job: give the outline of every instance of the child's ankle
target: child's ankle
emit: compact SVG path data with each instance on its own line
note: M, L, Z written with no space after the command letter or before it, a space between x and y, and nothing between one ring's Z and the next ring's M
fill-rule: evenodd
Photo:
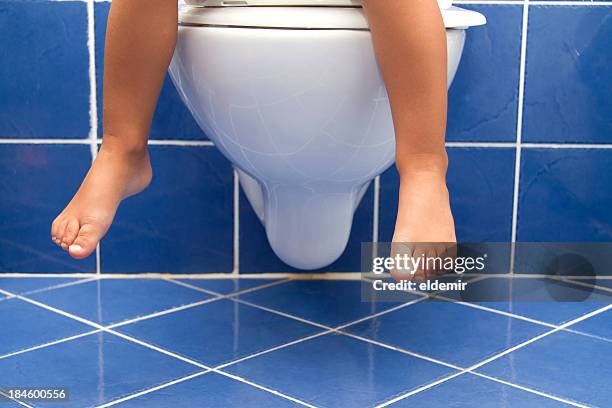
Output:
M444 153L418 153L405 155L400 158L398 158L396 166L401 179L418 176L422 176L445 179L448 166L448 157L445 151Z
M127 137L120 137L108 134L105 134L102 142L101 149L109 153L130 157L139 158L143 157L147 155L147 139L141 140L134 140L137 138Z

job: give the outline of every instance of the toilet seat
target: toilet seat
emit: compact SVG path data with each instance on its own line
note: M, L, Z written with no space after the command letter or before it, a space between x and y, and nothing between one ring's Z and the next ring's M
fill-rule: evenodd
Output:
M362 0L185 0L186 4L213 7L251 6L333 6L340 6L347 7L345 6L361 7L362 3ZM438 3L441 9L448 9L452 4L452 0L438 0Z
M370 30L359 1L351 0L284 0L276 0L272 1L260 0L187 0L188 6L182 8L179 20L180 24L186 26L201 26L251 28L303 29L331 30L336 29L343 30ZM441 10L444 22L446 28L465 28L486 24L486 19L482 14L453 6ZM341 3L353 6L340 6Z

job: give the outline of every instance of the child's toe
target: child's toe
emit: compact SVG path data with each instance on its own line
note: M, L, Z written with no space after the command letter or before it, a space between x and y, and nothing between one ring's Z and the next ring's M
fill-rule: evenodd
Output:
M88 256L93 252L104 233L103 229L93 224L85 224L80 227L77 237L69 247L69 253L73 258L80 259L86 258Z
M68 251L68 247L73 244L76 238L79 231L79 223L76 218L72 218L68 220L65 228L64 233L62 240L62 248Z

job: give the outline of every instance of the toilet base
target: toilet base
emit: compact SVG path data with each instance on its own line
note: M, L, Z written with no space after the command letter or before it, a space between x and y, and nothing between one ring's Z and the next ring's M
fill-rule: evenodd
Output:
M289 185L280 185L268 186L261 183L241 170L237 169L241 186L248 200L265 229L268 240L274 252L282 261L295 268L306 270L312 270L326 267L338 259L345 250L350 234L354 213L369 186L370 182L356 188L351 188L345 191L338 190L337 186L327 186L323 184L301 186Z

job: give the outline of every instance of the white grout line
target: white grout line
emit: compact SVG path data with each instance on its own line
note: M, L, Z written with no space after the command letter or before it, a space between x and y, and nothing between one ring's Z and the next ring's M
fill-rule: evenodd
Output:
M31 408L35 408L34 407L22 401L15 399L11 397L7 394L1 391L0 392L0 396L6 399L6 401L10 401L22 406ZM0 399L0 404L4 402L4 401Z
M66 144L91 145L92 141L88 138L0 138L0 145L5 144L52 144L61 145ZM521 143L522 149L612 149L612 144L608 143L561 143L539 142ZM465 141L463 142L446 142L445 146L449 148L516 148L516 142L489 142ZM160 146L181 146L204 147L214 147L214 142L206 140L195 140L149 139L147 145ZM101 144L102 140L97 138L96 144ZM535 2L530 0L529 5ZM612 7L612 1L608 5ZM73 0L64 0L67 1L75 1Z
M188 304L171 308L166 310L108 325L106 329L112 329L121 327L138 322L150 319L172 313L188 309L219 300L228 298L233 295L238 295L256 291L290 281L288 280L281 280L265 284L224 295L178 281L167 279L169 282L205 293L215 297L206 299ZM51 346L82 337L102 331L102 328L46 343L0 356L0 360L27 352ZM92 278L51 287L40 290L23 293L20 295L27 295L39 293L48 290L71 286L100 279ZM18 294L12 294L4 300L18 297ZM10 293L0 289L0 293Z
M282 345L227 363L221 365L214 368L209 368L195 361L196 365L210 370L275 394L306 406L311 406L301 401L258 385L242 378L220 371L220 369L267 353L334 332L368 342L377 344L377 342L341 331L341 329L356 324L361 321L371 319L417 302L440 294L436 292L402 305L363 318L316 334ZM492 361L555 332L565 329L570 326L612 308L612 304L604 307L559 326L550 331L531 339L459 372L419 388L385 403L380 406L385 406L421 391L432 387L467 372L478 375L472 371ZM107 327L103 327L94 323L30 299L4 291L0 290L2 292L13 295L20 298L25 301L46 309L83 322L90 325L99 326L100 331L105 331L141 345L157 351L193 364L193 360L184 357L139 340L115 331ZM271 309L262 307L240 300L232 299L232 300L247 304L261 309L323 328L328 327L298 317ZM500 380L498 381L526 391L531 392L576 406L583 406L572 402L534 390ZM444 362L394 347L380 343L379 346L395 349L426 360L453 368L456 367ZM214 294L215 292L203 290L202 288L194 287L197 290ZM221 296L230 297L236 296L239 292ZM253 288L242 291L242 293L254 290L257 288ZM188 285L181 282L170 280L177 284ZM486 377L496 382L498 379ZM56 343L64 341L56 341ZM154 391L153 389L148 392Z
M238 275L240 272L239 252L240 244L240 226L239 228L240 220L240 206L239 202L240 196L240 190L239 175L237 170L233 169L234 178L233 193L233 273L234 275Z
M518 211L518 206L520 186L521 148L524 105L525 75L527 52L527 46L529 6L529 0L525 0L523 8L520 58L519 73L518 96L518 109L517 114L516 137L515 161L514 182L514 186L512 208L511 240L512 243L510 257L510 274L514 273L516 250L515 244L517 239Z
M475 370L489 363L526 346L570 326L580 322L596 315L604 312L612 308L612 304L610 304L585 315L570 321L553 329L518 344L484 360L467 368L461 372L445 377L405 394L396 397L377 406L377 408L381 408L395 403L417 393L433 387L465 373ZM583 405L568 401L562 400L571 405L583 407Z
M446 142L444 147L451 148L515 148L517 143L512 142Z
M97 280L95 277L85 279L73 281L42 288L21 293L21 295L28 295L37 294L45 292L52 290L59 289L67 287L74 286Z
M101 405L98 405L97 408L105 408L113 406L130 400L165 388L197 377L201 376L205 374L210 373L210 370L203 370L195 373L172 381L150 388L137 393L128 395L120 398Z
M373 221L372 242L377 243L379 239L379 232L380 200L380 187L381 189L380 183L381 175L375 177L373 187L374 196L373 205Z
M203 147L210 147L214 146L214 142L207 140L170 140L155 139L147 141L149 145L170 146L182 146Z
M572 406L581 407L588 407L588 406L569 400L561 398L551 394L545 393L541 391L516 384L499 378L493 377L477 372L468 371L467 373L499 383L524 391L529 392L534 394L561 402Z
M95 27L94 0L86 0L87 10L87 43L89 63L89 85L90 89L89 96L89 104L90 130L88 138L92 160L92 164L97 156L98 148L97 137L99 123L97 97L96 69L95 46ZM100 243L96 244L95 256L96 274L100 274Z
M150 349L206 370L210 370L222 375L247 384L252 386L269 392L302 405L311 407L311 405L297 399L274 390L269 389L253 382L231 374L210 367L197 361L130 336L73 314L37 301L21 295L17 295L0 289L0 293L11 294L21 300L39 307L98 329L101 331L112 334L116 336Z
M95 329L68 337L56 340L24 349L5 354L0 356L0 360L12 357L29 352L53 346L59 344L74 340L79 338L88 336L103 331L100 329Z

